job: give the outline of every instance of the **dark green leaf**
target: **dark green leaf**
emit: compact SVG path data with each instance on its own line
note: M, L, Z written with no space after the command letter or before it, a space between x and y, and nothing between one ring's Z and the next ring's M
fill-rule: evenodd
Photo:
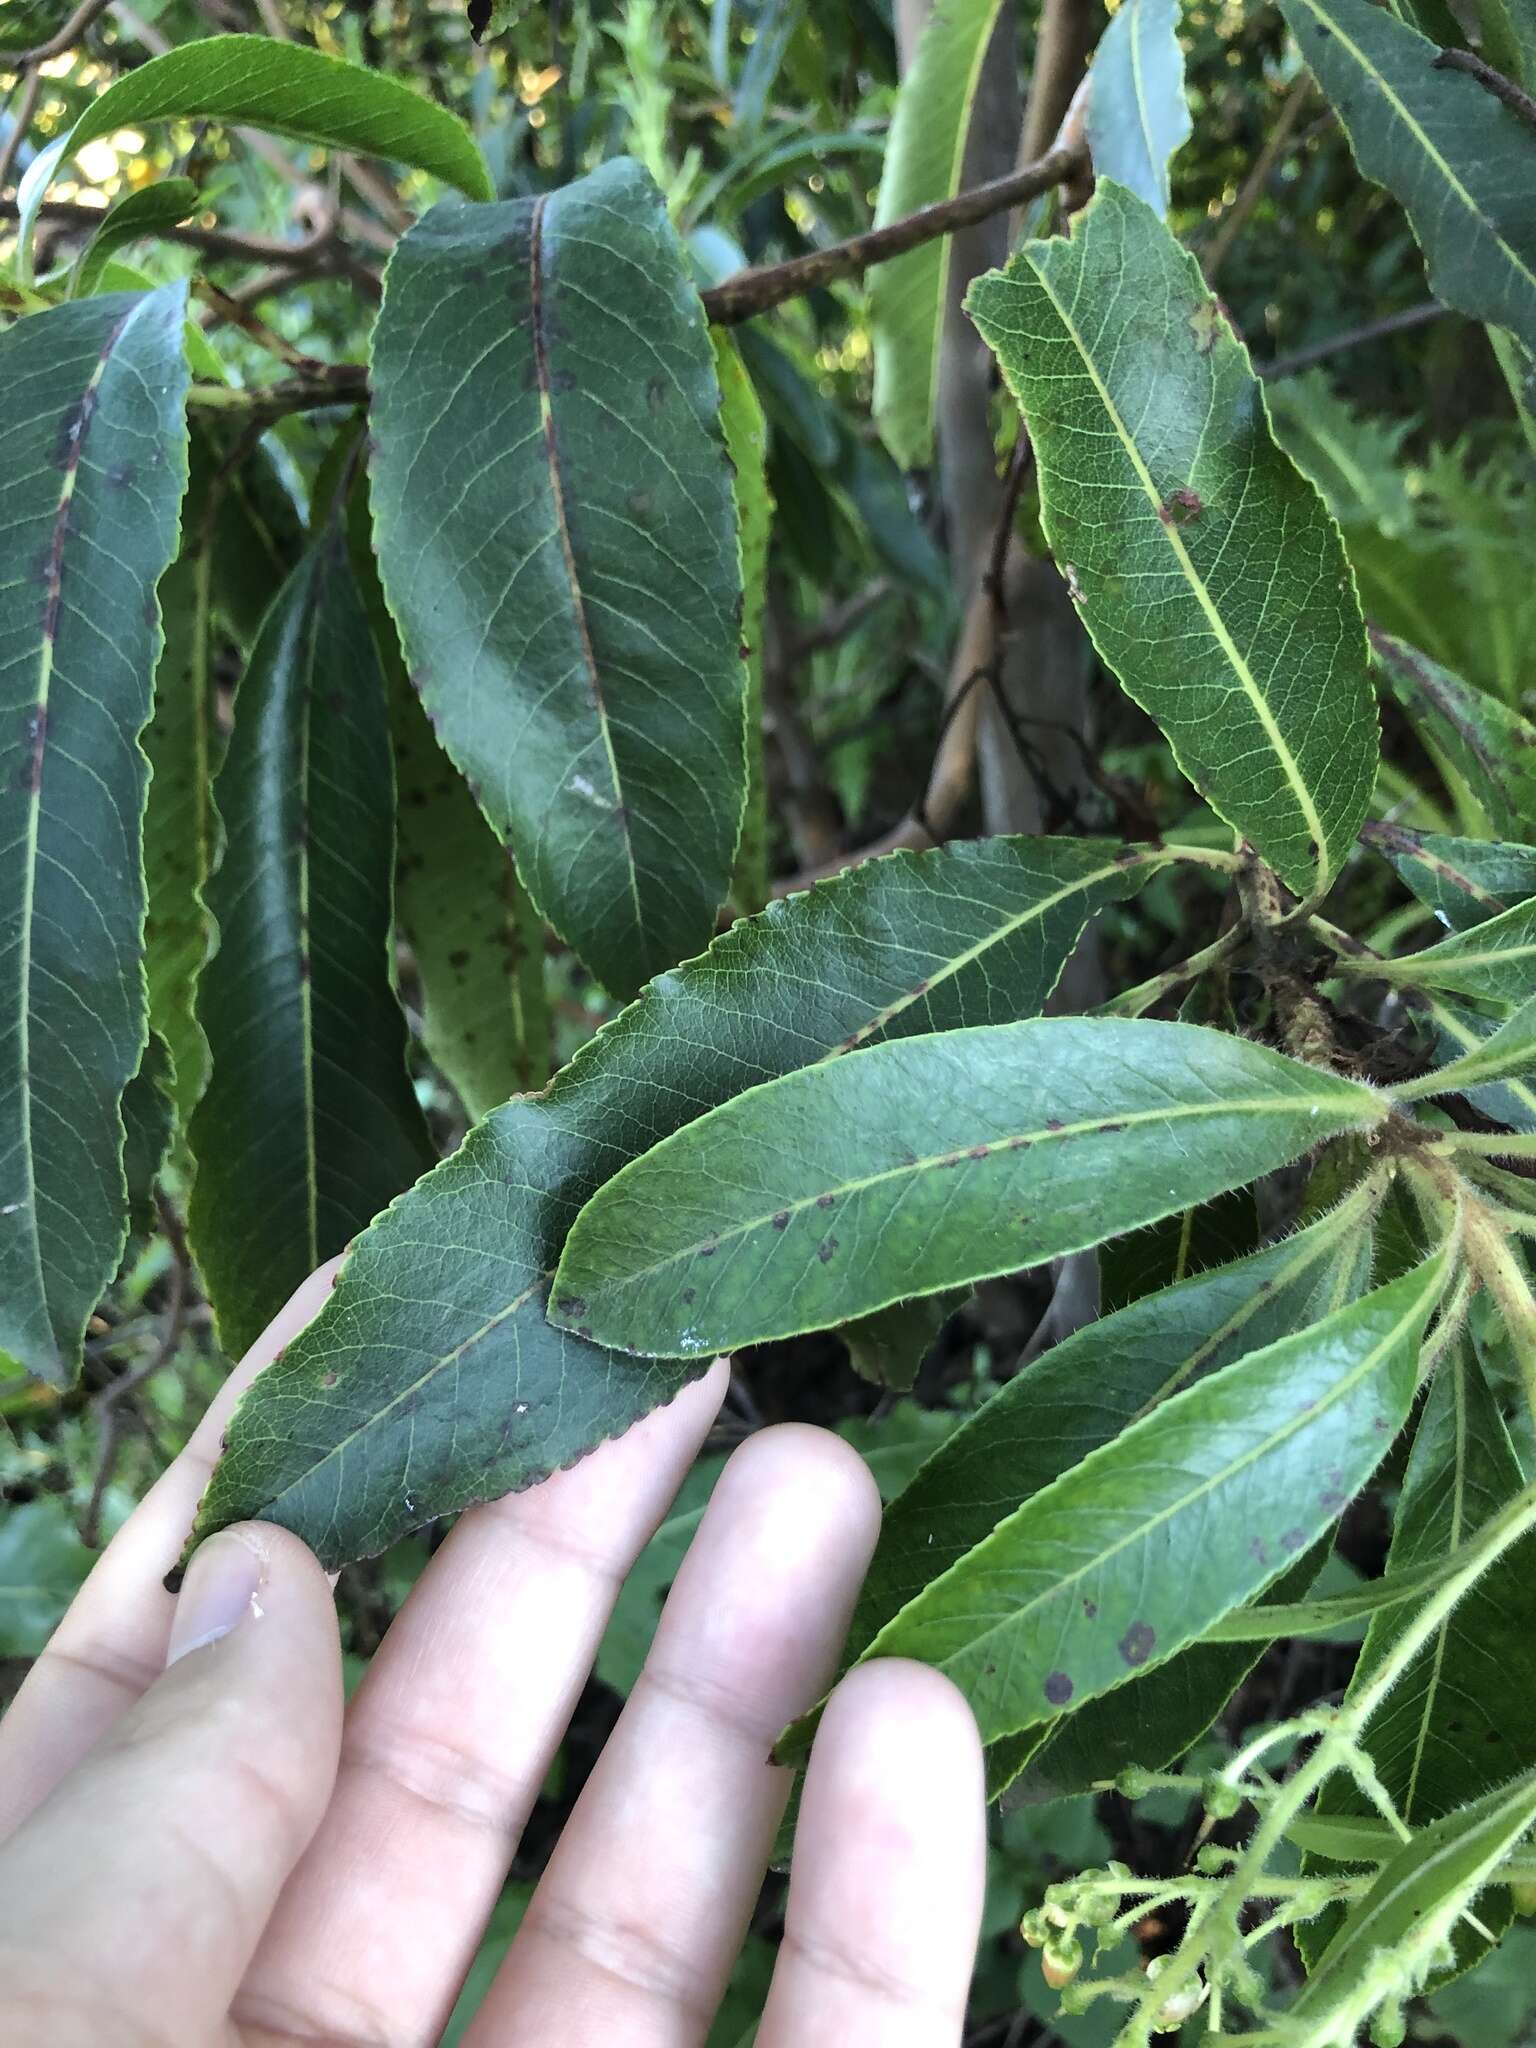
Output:
M1448 835L1415 832L1394 824L1376 824L1368 829L1369 841L1386 856L1406 886L1447 925L1456 931L1471 928L1536 895L1536 848L1500 841L1491 842Z
M543 925L520 883L510 854L491 831L458 771L437 744L425 714L403 674L392 679L391 714L399 808L397 910L401 930L410 942L420 988L423 1040L434 1062L454 1087L473 1121L513 1095L543 1086L550 1072L551 1024L545 974Z
M342 61L307 46L254 35L211 36L171 50L122 75L96 96L72 129L38 154L21 183L18 240L25 246L54 170L89 142L125 127L172 119L217 120L264 129L303 143L372 155L429 172L476 200L495 196L479 147L459 119L392 75Z
M1536 169L1536 138L1512 111L1465 73L1436 67L1437 46L1370 0L1280 0L1282 12L1315 76L1340 116L1363 174L1389 189L1404 207L1427 260L1431 287L1444 301L1473 316L1513 330L1528 346L1536 343L1536 217L1529 200Z
M553 1329L544 1318L547 1286L570 1222L586 1198L625 1162L744 1087L867 1040L1031 1013L1041 1008L1090 913L1133 892L1168 856L1088 841L997 839L872 861L731 929L699 960L661 977L537 1097L507 1104L358 1241L320 1318L264 1376L231 1425L230 1449L203 1507L202 1529L261 1513L298 1529L333 1565L373 1550L430 1517L542 1478L670 1397L687 1375L636 1363Z
M1339 870L1363 821L1377 769L1377 735L1361 616L1338 530L1312 486L1274 444L1258 380L1194 262L1145 203L1107 180L1073 223L1071 239L1027 242L1006 268L976 281L967 304L1027 416L1039 464L1042 524L1096 646L1130 695L1158 721L1188 777L1299 894L1321 893Z
M897 1615L875 1638L868 1655L910 1655L946 1671L968 1696L987 1742L1052 1718L1169 1657L1255 1593L1327 1528L1372 1472L1408 1412L1423 1326L1447 1276L1448 1257L1443 1249L1414 1272L1174 1396L1030 1500Z
M1426 1016L1438 1034L1438 1057L1445 1063L1477 1053L1492 1035L1494 1028L1489 1019L1470 1008L1410 987L1403 992L1417 1013ZM1536 1132L1536 1081L1513 1078L1467 1089L1468 1099L1486 1115L1516 1131Z
M212 1051L212 1074L188 1133L198 1172L189 1210L189 1230L227 1351L245 1350L306 1274L347 1242L431 1162L430 1145L405 1068L406 1028L390 983L393 793L383 679L342 543L336 536L316 548L284 585L264 623L238 695L234 732L213 793L228 838L224 858L206 893L219 943L200 980L197 1012Z
M845 1343L853 1369L868 1382L892 1392L910 1392L923 1363L948 1318L964 1298L964 1293L947 1293L900 1302L843 1326L838 1332Z
M127 1227L120 1100L145 1046L142 831L147 769L137 738L148 718L162 628L154 588L175 551L179 505L187 474L182 338L186 288L176 285L142 297L112 296L67 304L24 319L0 337L0 472L6 480L0 536L11 570L0 591L0 724L8 756L0 785L0 843L8 850L0 935L7 1023L0 1033L0 1351L55 1382L73 1375L86 1321L115 1270Z
M1142 1299L1078 1332L1009 1382L933 1455L888 1509L849 1634L849 1658L860 1653L898 1612L1023 1503L1182 1388L1336 1307L1369 1247L1368 1198L1360 1197L1291 1239ZM1110 1775L1124 1761L1160 1768L1196 1739L1251 1663L1252 1657L1196 1647L1135 1684L1137 1715L1119 1698L1116 1738L1130 1741L1124 1756L1107 1763L1105 1732L1093 1737L1091 1779ZM1065 1754L1030 1772L1026 1796L1056 1796L1082 1788ZM1017 1774L992 1760L995 1790Z
M932 203L952 197L959 190L973 104L984 58L999 12L1000 0L947 0L928 14L915 54L900 88L887 144L874 225L884 226ZM885 444L901 467L925 465L932 451L940 350L952 240L941 236L878 266L870 276L869 309L874 355L874 415Z
M439 733L498 833L510 840L524 884L542 912L608 986L623 993L706 942L729 884L745 795L744 668L740 652L741 565L713 360L701 306L657 189L636 164L620 159L543 199L434 209L397 246L374 338L374 506L381 573L416 686Z
M1518 841L1529 832L1536 813L1536 727L1498 700L1474 688L1405 643L1373 629L1370 638L1381 670L1406 713L1428 743L1464 781L1472 796L1486 811L1494 832Z
M71 279L71 296L87 296L99 287L107 262L123 245L143 237L156 235L184 220L197 204L197 188L189 178L169 177L128 192L111 206L77 260Z
M654 1356L690 1357L831 1326L911 1296L972 1283L1089 1246L1254 1179L1340 1131L1373 1127L1385 1108L1370 1092L1257 1046L1201 1027L1116 1018L1062 1018L975 1029L879 1046L747 1092L671 1138L605 1184L574 1225L557 1273L550 1314L563 1325Z
M1184 87L1184 59L1177 35L1179 0L1124 0L1101 38L1090 73L1085 129L1096 173L1115 180L1166 217L1169 204L1169 161L1192 131Z

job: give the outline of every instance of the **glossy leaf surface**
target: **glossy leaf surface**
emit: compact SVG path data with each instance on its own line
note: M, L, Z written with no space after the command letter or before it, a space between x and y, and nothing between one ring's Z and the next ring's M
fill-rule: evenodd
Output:
M658 191L639 167L621 158L542 199L435 208L400 241L374 335L373 498L380 569L413 679L445 748L462 770L540 910L608 987L621 994L706 943L728 889L745 799L745 673L740 651L741 570L729 465L719 425L719 393L703 312Z
M187 462L183 412L185 287L78 301L26 318L0 337L0 552L11 568L0 589L0 717L7 740L0 790L0 846L4 851L0 925L0 1349L28 1370L59 1382L73 1375L86 1322L115 1270L127 1227L120 1100L145 1047L142 839L147 769L137 738L147 720L162 635L155 586L175 551Z
M1025 243L1005 269L976 281L967 303L1025 413L1037 452L1045 532L1097 649L1128 692L1161 725L1185 774L1299 894L1323 890L1343 862L1363 819L1377 767L1377 734L1361 616L1338 530L1315 490L1275 445L1258 380L1194 262L1147 205L1107 180L1064 239Z
M1043 1721L1167 1658L1259 1590L1328 1526L1372 1472L1408 1412L1423 1326L1445 1280L1443 1252L1412 1273L1180 1393L1038 1494L896 1616L871 1644L870 1655L911 1655L945 1670L967 1694L987 1741Z
M188 1134L198 1173L189 1210L189 1231L227 1351L243 1351L307 1274L346 1243L432 1161L426 1129L405 1069L406 1028L390 981L393 797L383 679L341 541L333 535L314 550L285 584L264 623L237 695L234 730L213 791L227 838L224 860L206 892L219 940L199 984L198 1015L212 1051L212 1073Z
M370 1552L428 1518L531 1482L568 1463L672 1395L684 1376L606 1351L550 1326L544 1315L548 1285L569 1225L585 1200L627 1161L741 1089L868 1039L1037 1013L1092 910L1133 892L1167 856L1085 840L993 840L873 861L733 927L702 958L660 978L536 1097L506 1104L358 1240L327 1306L237 1414L200 1526L263 1514L296 1528L334 1564Z
M1016 1270L1102 1241L1256 1178L1339 1131L1370 1128L1384 1112L1370 1091L1203 1027L1113 1018L1060 1018L949 1033L860 1050L848 1059L747 1092L676 1135L608 1182L576 1222L562 1258L550 1307L556 1321L655 1356L693 1356L826 1327L904 1299Z

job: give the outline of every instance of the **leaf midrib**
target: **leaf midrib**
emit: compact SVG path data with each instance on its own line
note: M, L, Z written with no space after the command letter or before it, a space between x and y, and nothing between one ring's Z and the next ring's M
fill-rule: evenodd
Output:
M1309 1426L1369 1377L1421 1313L1422 1301L1416 1295L1414 1303L1364 1359L1319 1400L1170 1505L1138 1523L1128 1534L1098 1551L1092 1560L1053 1580L1047 1589L1011 1609L1001 1620L971 1636L963 1650L952 1653L940 1668L1020 1623L1034 1611L1045 1606L1189 1508ZM1021 1516L1039 1508L1057 1490L1086 1472L1089 1466L1124 1447L1124 1434L1094 1452L1018 1511ZM965 1567L964 1557L927 1587L912 1605L928 1600L946 1581ZM897 1614L865 1652L865 1657L875 1654L883 1637L898 1626L904 1616ZM1005 1520L987 1541L992 1542L1007 1525ZM1036 1724L1027 1720L1007 1734Z
M98 410L95 400L114 352L148 301L138 300L111 329L78 401L78 430L59 490L49 547L48 570L56 589L46 597L37 662L37 685L30 712L41 721L35 788L30 791L23 864L17 992L17 1039L23 1084L19 1090L19 1120L25 1180L24 1205L39 1302L48 1323L56 1363L62 1362L52 1316L37 1210L38 1183L32 1125L31 1047L33 940L37 870L41 828L48 717L56 645L65 610L63 583L66 551L70 536L69 515L87 435Z
M607 763L626 866L636 935L643 950L646 934L631 827L618 765L569 524L558 446L543 299L544 268L543 225L547 199L542 196L533 203L529 235L529 283L531 340L542 431L556 527L583 661L586 668L597 729Z
M1331 881L1333 870L1327 835L1312 794L1265 698L1192 559L1176 522L1161 518L1162 497L1080 331L1046 275L1032 259L1032 269L1077 353L1151 506L1158 525L1227 662L1249 702L1290 786L1308 834L1316 847L1316 893L1321 897Z
M1166 1105L1150 1110L1114 1111L1051 1129L1043 1126L986 1140L984 1156L972 1145L949 1149L829 1187L775 1206L671 1252L664 1258L636 1268L608 1284L615 1288L627 1288L649 1279L684 1260L697 1257L706 1245L718 1247L740 1239L784 1214L792 1219L821 1204L828 1195L836 1199L856 1196L890 1182L941 1169L956 1159L956 1150L967 1163L979 1163L980 1157L1100 1133L1109 1124L1121 1129L1150 1123L1165 1124L1227 1114L1300 1114L1303 1110L1337 1108L1335 1099L1298 1097L1222 1098L1207 1103ZM631 1170L626 1166L615 1181Z
M1536 290L1536 276L1491 221L1383 73L1338 22L1325 15L1317 0L1297 0L1297 4L1305 6L1331 38L1339 43L1355 61L1364 75L1378 88L1468 212L1476 219L1526 283ZM1425 38L1418 38L1424 43L1427 54L1435 47Z

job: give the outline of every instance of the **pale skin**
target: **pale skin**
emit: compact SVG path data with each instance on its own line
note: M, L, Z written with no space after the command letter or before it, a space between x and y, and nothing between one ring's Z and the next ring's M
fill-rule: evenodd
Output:
M301 1288L235 1374L188 1447L110 1544L0 1727L0 2041L23 2048L434 2048L588 1671L615 1593L703 1441L726 1387L723 1364L617 1441L535 1489L467 1512L435 1554L345 1709L332 1590L311 1552L282 1529L254 1523L214 1538L194 1559L178 1601L160 1583L183 1541L234 1396L315 1312L333 1277L325 1268ZM732 1456L667 1604L648 1664L553 1853L522 1928L469 2035L470 2048L701 2048L754 1905L790 1783L767 1757L779 1728L823 1693L876 1535L879 1503L864 1465L836 1436L794 1424L762 1431ZM959 2041L983 1891L982 1766L974 1724L960 1695L936 1672L894 1661L860 1667L832 1695L807 1775L781 1951L756 2048L950 2048Z

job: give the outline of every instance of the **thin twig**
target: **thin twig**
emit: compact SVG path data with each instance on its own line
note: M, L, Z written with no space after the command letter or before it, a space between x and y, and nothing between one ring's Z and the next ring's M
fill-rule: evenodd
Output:
M1352 348L1414 329L1446 315L1454 309L1437 301L1427 302L1341 332L1282 356L1254 366L1258 375L1268 380L1284 378L1327 358Z
M323 362L297 349L264 323L246 302L227 293L207 279L196 279L193 287L194 295L203 300L219 317L239 327L252 340L303 377L325 376L328 367Z
M1216 231L1204 257L1203 270L1207 285L1215 284L1218 272L1266 188L1270 178L1288 144L1295 124L1309 97L1311 88L1311 74L1303 70L1293 83L1261 151L1233 201L1216 224Z
M273 419L292 413L320 409L333 405L353 405L366 402L369 395L366 367L360 364L341 363L323 366L323 374L298 376L269 385L244 387L231 385L192 383L186 402L196 411L237 415L258 415Z
M44 42L27 50L6 54L3 59L3 69L18 70L36 65L63 54L71 48L106 10L111 0L83 0L55 33Z
M1518 85L1474 53L1460 49L1441 50L1434 60L1433 68L1460 72L1472 78L1486 91L1507 107L1521 120L1536 129L1536 101Z
M92 1491L80 1522L80 1538L87 1549L98 1547L101 1513L121 1447L123 1405L154 1375L171 1361L179 1346L186 1322L190 1257L181 1223L163 1197L156 1195L157 1206L173 1257L168 1279L165 1322L159 1342L150 1357L104 1389L92 1405L101 1429L97 1465Z
M199 249L206 254L277 265L313 268L320 262L331 239L331 230L297 241L243 234L191 224L156 229L157 236ZM106 209L73 202L48 200L40 208L40 220L92 233L101 225ZM0 198L0 218L14 220L19 216L15 198Z
M857 274L919 246L973 224L1061 184L1083 165L1082 151L1062 147L1012 173L930 205L892 223L789 261L740 272L701 294L709 321L716 325L734 325L835 280Z
M0 150L0 188L9 182L21 146L30 127L41 94L42 78L40 71L32 69L26 72L12 117L13 125Z

